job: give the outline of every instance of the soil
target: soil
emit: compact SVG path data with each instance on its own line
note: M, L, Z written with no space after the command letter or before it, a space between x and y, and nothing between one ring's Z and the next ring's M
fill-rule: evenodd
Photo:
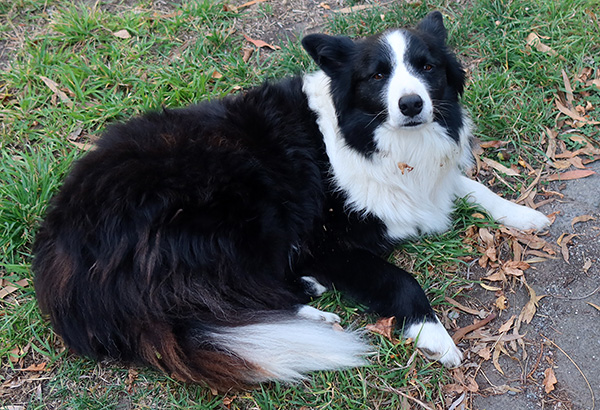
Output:
M523 392L498 395L478 395L473 398L473 409L502 409L511 407L517 409L597 409L600 398L600 328L597 324L600 317L600 196L597 191L600 186L600 164L596 162L588 166L598 173L584 179L553 184L549 187L565 196L560 200L539 209L546 214L559 212L545 239L555 245L562 234L576 234L569 247L569 262L565 261L559 251L555 259L535 264L534 268L526 271L527 282L539 296L547 295L540 300L537 312L530 324L521 326L520 334L525 334L527 358L523 360L505 360L500 362L504 375L500 374L489 361L484 363L476 380L481 388L509 385ZM517 315L529 298L527 289L517 289L509 297L509 307L499 322L507 320L513 314ZM546 369L552 367L558 382L549 394L545 393L543 383ZM597 219L571 225L572 219L582 215L590 215ZM490 292L480 292L483 304Z

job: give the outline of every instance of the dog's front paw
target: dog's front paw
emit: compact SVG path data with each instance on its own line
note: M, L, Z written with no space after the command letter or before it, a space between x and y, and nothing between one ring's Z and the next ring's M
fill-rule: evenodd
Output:
M533 209L524 206L516 205L514 206L506 214L499 217L497 221L507 226L521 230L528 230L532 229L536 231L540 231L548 227L551 222L549 218L542 213Z
M463 358L462 352L456 346L454 342L441 323L436 318L436 321L426 321L422 323L415 323L407 327L404 332L405 337L409 337L416 340L416 346L424 353L427 358L441 362L445 367L454 368L459 366Z

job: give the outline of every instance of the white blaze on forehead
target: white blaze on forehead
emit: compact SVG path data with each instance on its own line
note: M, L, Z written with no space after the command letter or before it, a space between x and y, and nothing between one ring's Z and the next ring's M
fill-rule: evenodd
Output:
M425 82L411 72L411 68L405 58L407 50L410 44L408 36L403 31L393 31L385 35L382 40L389 50L392 64L392 71L385 97L389 113L389 122L392 127L402 126L409 119L401 113L398 103L401 97L412 94L419 95L423 101L423 109L421 113L418 117L423 123L430 123L433 119L433 105Z

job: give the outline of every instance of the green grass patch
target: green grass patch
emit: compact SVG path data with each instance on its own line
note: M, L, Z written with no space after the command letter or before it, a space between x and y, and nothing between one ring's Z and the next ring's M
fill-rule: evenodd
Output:
M0 45L9 41L19 47L0 76L0 277L13 283L30 278L31 246L37 225L74 159L83 154L78 145L96 138L107 123L166 106L176 107L241 91L264 80L315 68L297 41L290 41L278 52L256 51L248 63L243 60L243 49L247 45L235 23L244 16L224 11L221 3L210 1L190 1L158 10L148 0L129 5L116 2L66 4L50 0L18 0L0 3ZM476 134L480 139L510 141L505 147L487 149L484 154L508 166L519 164L520 157L537 169L546 161L540 142L546 128L556 128L557 112L553 96L565 90L561 69L571 78L587 67L600 67L600 29L593 0L512 0L477 0L464 4L438 0L414 3L399 2L390 7L378 6L347 14L334 14L325 27L326 32L360 37L392 27L411 25L435 8L444 11L451 44L466 65L470 79L463 99L477 125ZM203 387L182 384L152 370L138 369L139 375L113 363L98 364L69 354L38 312L31 285L26 285L0 300L0 384L16 383L25 376L17 370L33 364L48 363L40 381L24 383L16 389L0 391L0 405L21 405L30 408L158 408L205 409L225 407L236 409L322 408L341 409L401 408L406 402L398 391L442 407L446 405L441 386L448 380L448 373L437 364L425 362L407 343L393 344L379 336L371 336L376 348L369 367L333 373L318 372L296 386L266 384L253 391L216 396ZM452 231L403 244L390 258L415 273L437 307L444 310L443 299L465 284L466 261L478 254L465 235L470 226L494 226L463 201L459 201ZM339 313L347 325L360 327L375 318L333 290L313 303L321 308ZM573 81L574 94L600 108L600 90ZM527 36L534 31L554 53L540 52L526 43ZM517 190L534 178L524 172L522 177L503 177ZM576 131L597 143L599 129L585 124ZM274 19L275 6L261 3L261 14ZM568 149L576 149L578 143L560 134ZM589 115L600 117L594 109Z

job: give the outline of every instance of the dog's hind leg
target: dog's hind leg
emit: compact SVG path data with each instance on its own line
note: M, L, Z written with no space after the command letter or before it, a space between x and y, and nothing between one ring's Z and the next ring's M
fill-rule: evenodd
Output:
M449 367L457 367L462 359L462 354L436 316L423 290L415 279L407 272L364 250L336 251L316 259L308 272L321 282L328 285L332 284L339 290L383 316L395 316L399 326L404 325L404 337L415 338L417 346L429 357L439 361Z

